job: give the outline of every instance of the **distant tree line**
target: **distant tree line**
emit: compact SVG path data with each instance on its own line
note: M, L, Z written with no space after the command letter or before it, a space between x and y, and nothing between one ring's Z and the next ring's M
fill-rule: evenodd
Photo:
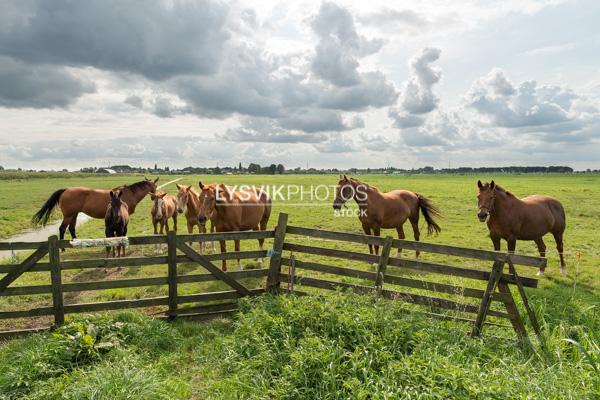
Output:
M178 169L167 166L159 167L156 163L153 167L135 167L127 165L115 165L107 167L89 167L81 168L78 172L87 173L102 172L109 169L117 173L130 174L136 173L143 174L174 174L178 175L185 174L205 174L219 175L224 174L228 175L239 174L265 174L269 175L286 174L483 174L512 173L516 174L527 173L574 173L573 167L565 166L519 166L497 167L468 167L446 168L437 169L431 166L409 169L391 167L381 168L356 168L342 169L332 168L322 169L297 167L292 169L286 169L283 164L272 164L265 166L255 163L251 163L245 168L241 162L236 166L194 167L190 166ZM598 169L589 169L577 172L584 173L600 173ZM17 169L6 169L6 171L21 171L21 167ZM0 172L5 170L1 165ZM37 172L47 172L43 169ZM62 172L69 172L64 168ZM36 172L35 170L27 170L31 172Z

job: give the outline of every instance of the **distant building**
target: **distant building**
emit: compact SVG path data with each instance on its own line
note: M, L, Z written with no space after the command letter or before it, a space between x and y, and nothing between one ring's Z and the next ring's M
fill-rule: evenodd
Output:
M107 168L100 168L96 170L95 173L102 174L115 174L117 173L115 170Z

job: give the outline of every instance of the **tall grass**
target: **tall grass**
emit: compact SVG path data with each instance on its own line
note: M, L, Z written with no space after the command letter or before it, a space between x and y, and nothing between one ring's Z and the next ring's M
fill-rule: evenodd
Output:
M201 324L179 321L172 323L157 321L133 312L78 318L54 332L11 342L0 348L0 398L9 399L357 399L597 399L600 394L597 334L585 325L577 325L578 319L596 327L598 316L594 314L554 323L552 318L544 319L549 353L533 352L509 339L487 337L476 339L467 336L468 326L453 322L432 320L407 312L399 302L336 292L332 295L307 297L269 296L241 300L239 313L231 320L219 320Z

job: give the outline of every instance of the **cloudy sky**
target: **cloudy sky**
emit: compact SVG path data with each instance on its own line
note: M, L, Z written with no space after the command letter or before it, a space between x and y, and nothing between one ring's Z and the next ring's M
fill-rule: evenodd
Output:
M570 165L578 169L600 167L600 2L548 0L362 1L221 1L22 0L0 2L0 166L30 168L64 168L125 163L133 165L205 166L280 162L289 167L381 167L528 165Z

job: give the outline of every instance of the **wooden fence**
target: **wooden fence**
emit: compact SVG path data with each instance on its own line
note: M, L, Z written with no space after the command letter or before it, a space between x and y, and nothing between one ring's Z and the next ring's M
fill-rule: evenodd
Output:
M167 245L167 255L107 259L101 258L78 260L63 259L60 249L73 247L71 242L52 236L47 242L23 243L0 242L0 250L35 250L20 264L0 265L0 273L6 274L0 281L0 296L17 296L39 294L52 294L52 305L17 311L0 311L0 319L53 315L56 326L64 323L64 314L157 306L167 307L165 316L171 318L184 315L205 318L230 312L235 309L235 302L199 305L181 309L180 304L227 300L269 292L282 293L282 284L287 282L289 291L304 287L330 290L343 289L424 306L428 316L472 323L472 335L480 335L485 324L512 327L519 338L526 338L527 330L510 288L515 286L534 331L541 339L539 325L523 288L537 288L537 279L518 275L516 266L535 267L545 266L547 260L543 258L381 237L288 226L286 214L280 214L277 225L273 231L260 231L178 235L171 230L167 235L128 237L130 245ZM67 270L150 265L166 265L166 276L115 280L63 283L63 271ZM168 296L64 305L64 293L69 292L150 286L168 285ZM199 254L187 243L226 240L247 240L252 239L274 239L270 250L237 251L215 254ZM222 260L258 258L269 257L269 267L242 271L224 272L212 262ZM179 284L217 280L226 283L232 290L178 295ZM351 243L380 246L380 255L303 244L308 239L325 243ZM409 258L408 250L439 255L437 259L460 258L480 262L478 267L461 266ZM50 285L10 286L19 276L32 272L50 272ZM206 269L208 274L178 274L178 263L194 262ZM244 278L265 278L267 283L258 288L248 288L238 281ZM317 258L342 261L345 266L313 261ZM464 281L485 281L481 288L465 286ZM0 337L14 336L31 330L0 332ZM330 275L351 279L352 283L322 278ZM391 249L403 249L403 257L391 257ZM510 321L510 325L489 321L487 316ZM444 282L447 277L459 277L461 284ZM442 297L431 296L422 292L438 292ZM492 309L492 303L498 303L503 309ZM348 268L347 264L362 265L362 268ZM464 299L472 299L478 303L464 303ZM408 291L399 291L396 287L406 287ZM420 274L405 276L407 271ZM41 261L48 254L48 262ZM301 271L310 271L311 277ZM452 314L439 310L452 310Z

